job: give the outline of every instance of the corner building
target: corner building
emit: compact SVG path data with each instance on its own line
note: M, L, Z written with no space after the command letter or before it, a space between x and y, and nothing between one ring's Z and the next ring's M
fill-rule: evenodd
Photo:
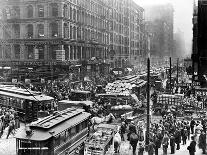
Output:
M109 54L111 68L124 67L132 65L136 65L136 64L141 56L143 56L144 50L144 43L140 40L144 37L144 33L141 28L143 24L143 17L144 9L137 5L134 1L130 0L110 0L110 6L112 6L112 19L110 29L110 56Z
M51 61L49 60L62 61L68 60L72 61L85 59L89 59L92 57L97 57L105 60L107 56L107 49L109 45L109 26L108 28L109 9L105 1L93 0L52 0L51 1L47 0L43 1L37 0L9 0L3 2L0 8L1 17L0 24L0 30L1 34L0 37L1 41L0 48L0 60L16 60L21 61L38 60Z
M123 67L137 61L139 56L144 52L141 45L142 44L141 39L143 35L140 29L143 18L143 9L137 5L131 0L49 0L3 0L0 7L0 66L31 66L29 67L38 66L63 65L67 67L72 64L77 64L110 63L112 68L115 67ZM87 66L86 69L90 69L93 67Z

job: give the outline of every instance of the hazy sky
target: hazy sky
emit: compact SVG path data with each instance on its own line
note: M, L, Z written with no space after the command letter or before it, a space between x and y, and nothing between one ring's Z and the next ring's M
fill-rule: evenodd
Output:
M192 53L191 52L192 36L193 36L192 31L192 23L193 5L193 0L134 0L137 4L141 6L145 5L162 4L169 3L173 4L174 10L174 32L176 32L178 28L179 29L184 33L185 40L186 46L187 51L188 49L188 54Z

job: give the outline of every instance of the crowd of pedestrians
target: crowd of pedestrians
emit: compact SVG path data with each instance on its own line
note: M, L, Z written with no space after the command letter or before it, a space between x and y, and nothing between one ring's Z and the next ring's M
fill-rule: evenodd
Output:
M149 155L157 155L161 154L166 155L169 153L168 150L169 149L171 154L176 154L176 151L181 149L181 146L183 146L187 145L187 140L190 141L191 139L190 145L186 146L188 151L190 155L195 155L196 150L196 146L197 146L202 150L203 154L206 154L206 122L203 118L202 121L193 120L195 119L191 118L189 121L182 119L184 120L178 120L175 116L170 113L169 113L156 123L152 123L150 127L149 140L149 144L145 146L144 127L140 127L140 125L136 125L133 121L131 123L127 124L127 123L123 121L121 125L120 132L122 141L126 141L125 136L123 135L127 135L127 139L129 142L133 152L133 155L139 155L143 155L144 151L147 151ZM198 126L202 126L202 129L198 128ZM160 152L160 148L162 148L162 153ZM137 147L138 149L137 154L136 153Z
M20 118L19 120L18 112L13 109L14 108L0 107L0 139L6 130L7 130L7 134L6 138L8 139L11 133L12 134L14 135L16 131L16 129L20 128Z

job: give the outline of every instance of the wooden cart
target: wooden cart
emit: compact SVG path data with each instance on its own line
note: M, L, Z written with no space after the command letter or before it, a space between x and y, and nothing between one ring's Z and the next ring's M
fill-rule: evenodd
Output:
M87 141L85 142L84 155L105 155L111 152L113 152L114 147L114 143L113 139L116 132L118 128L118 126L117 125L105 124L100 124L97 128L97 130L93 135L89 137Z

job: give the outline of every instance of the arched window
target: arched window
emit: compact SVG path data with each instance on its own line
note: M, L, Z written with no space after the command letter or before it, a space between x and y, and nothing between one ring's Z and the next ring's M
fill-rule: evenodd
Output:
M57 17L58 15L58 5L56 3L52 3L51 5L50 3L51 9L51 13L52 17Z
M20 10L19 6L13 6L12 10L11 15L13 18L19 18L20 16Z
M37 27L38 38L41 38L45 36L44 33L44 25L42 24L38 24Z
M58 24L56 23L51 23L50 26L51 37L58 37Z
M64 23L64 38L68 38L69 37L68 34L68 24L66 23Z
M14 34L14 38L20 38L20 25L18 24L14 24L13 26Z
M63 6L63 17L67 17L68 8L66 4Z
M71 5L70 7L70 17L71 21L72 19L73 15L72 17L73 11Z
M33 7L34 6L31 5L27 6L27 16L28 18L32 18L33 16Z
M44 17L44 6L42 5L38 5L38 17Z
M28 25L27 26L27 34L28 38L33 38L33 26L34 25L30 24Z

